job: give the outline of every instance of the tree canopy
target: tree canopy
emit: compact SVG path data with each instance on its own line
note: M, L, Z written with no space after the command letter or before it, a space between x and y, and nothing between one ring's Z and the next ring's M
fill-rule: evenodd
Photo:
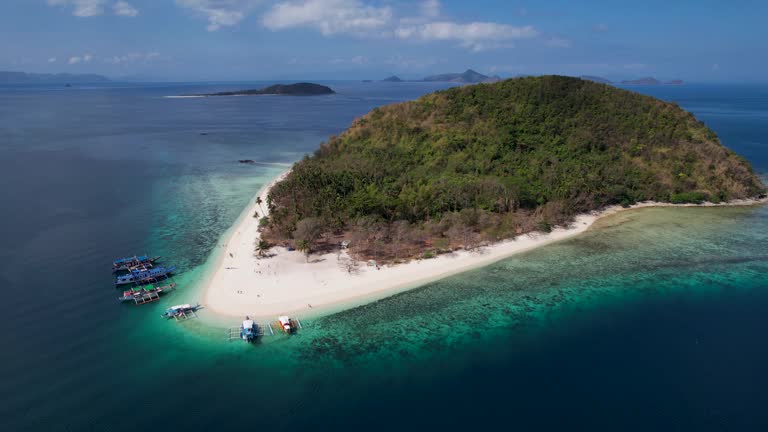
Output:
M323 231L342 233L369 219L382 226L403 220L414 226L450 219L479 233L478 222L503 225L503 217L526 216L530 223L514 222L505 229L510 233L546 227L566 221L576 213L597 209L606 205L651 200L670 202L720 201L758 196L766 190L747 161L722 145L714 132L677 105L615 87L571 77L545 76L511 79L496 83L458 87L433 93L413 101L381 107L356 120L348 130L324 143L314 154L295 164L291 173L271 190L269 201L273 207L269 229L273 236L290 239L300 221L309 218L322 222ZM447 226L437 237L471 237L466 230Z

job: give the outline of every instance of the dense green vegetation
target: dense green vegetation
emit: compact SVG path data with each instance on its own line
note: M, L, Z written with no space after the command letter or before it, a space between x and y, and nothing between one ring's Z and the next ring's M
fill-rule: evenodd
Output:
M569 77L545 76L454 88L427 95L417 100L378 108L354 122L348 130L324 144L313 155L297 163L288 177L273 188L268 200L272 215L265 235L275 242L287 242L311 249L324 240L330 244L341 238L351 239L356 254L396 260L431 250L443 251L501 239L534 230L550 230L554 225L566 223L575 214L613 204L628 204L645 200L672 202L720 201L758 196L766 190L747 162L720 144L716 134L677 105L599 83Z

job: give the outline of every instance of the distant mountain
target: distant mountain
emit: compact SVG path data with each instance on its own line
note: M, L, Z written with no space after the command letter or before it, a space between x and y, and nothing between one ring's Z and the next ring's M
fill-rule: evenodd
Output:
M584 75L580 76L580 79L585 80L606 84L612 84L612 81L608 79L601 77L595 76Z
M497 82L501 80L501 78L497 76L490 77L479 73L471 69L469 69L462 73L451 73L428 76L423 79L423 81L432 82L444 82L467 83Z
M382 82L402 82L403 80L397 76L395 75L393 75L382 80Z
M61 83L84 82L107 82L111 80L103 76L94 74L71 74L67 73L53 74L43 74L7 71L0 71L0 83Z
M662 82L652 77L645 77L643 78L632 80L625 80L621 82L622 84L631 85L658 85Z
M297 83L288 85L279 84L270 86L260 89L241 90L239 91L204 94L200 96L231 96L254 95L270 95L309 96L331 94L335 93L330 87L312 83Z

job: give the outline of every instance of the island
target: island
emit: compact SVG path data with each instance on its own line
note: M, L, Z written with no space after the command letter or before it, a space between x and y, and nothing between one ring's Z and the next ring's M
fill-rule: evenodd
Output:
M54 83L65 84L74 82L77 83L97 83L110 81L107 77L95 74L72 74L68 73L52 74L43 74L19 72L7 71L0 71L0 83L6 83L10 84L19 83Z
M721 144L716 134L680 106L626 90L573 77L546 76L511 79L493 84L456 87L427 95L415 100L374 109L262 189L224 239L205 286L205 306L216 314L272 317L284 313L316 314L361 304L583 233L597 218L629 208L665 205L728 205L764 203L766 188L748 162Z
M603 77L586 75L582 75L581 77L580 75L580 79L585 80L606 84L612 84L612 81Z
M203 94L196 96L239 96L262 95L276 95L299 96L310 96L336 94L331 88L319 84L302 82L288 85L280 84L273 85L259 89L243 90L238 91Z
M403 80L397 76L395 75L391 76L390 76L380 81L385 82L403 82Z
M443 82L466 83L491 83L500 81L500 77L496 76L490 76L484 75L471 69L467 69L464 73L451 73L428 76L422 79L423 81L430 82Z

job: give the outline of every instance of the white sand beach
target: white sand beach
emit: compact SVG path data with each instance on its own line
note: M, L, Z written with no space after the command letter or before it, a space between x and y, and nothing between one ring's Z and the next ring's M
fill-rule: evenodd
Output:
M310 256L309 263L301 252L274 247L269 258L256 258L255 245L259 237L258 219L251 216L257 211L261 214L266 212L266 198L270 188L289 173L285 172L260 190L257 195L265 202L259 207L253 200L221 243L217 261L209 277L204 283L204 306L213 313L224 316L244 316L271 319L281 314L290 314L304 317L320 315L363 304L452 275L481 267L522 252L573 237L585 231L599 218L626 209L616 206L589 214L579 215L569 228L558 228L549 233L536 233L501 242L472 251L458 251L431 259L415 260L404 264L376 267L361 263L356 271L350 273L342 263L349 259L346 252ZM673 206L665 203L644 202L631 207ZM728 205L751 205L766 201L744 200L728 203ZM719 204L701 204L714 206Z

